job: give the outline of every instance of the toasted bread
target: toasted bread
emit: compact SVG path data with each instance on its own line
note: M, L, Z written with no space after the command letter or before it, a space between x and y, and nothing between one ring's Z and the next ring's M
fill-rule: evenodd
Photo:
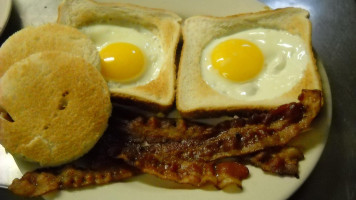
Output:
M162 67L157 77L151 81L142 85L127 87L120 87L115 85L109 84L109 89L114 100L122 103L135 105L162 111L167 110L172 107L175 95L175 81L176 73L175 60L176 50L180 34L180 24L181 18L177 15L171 12L165 10L146 8L128 4L118 3L99 3L89 0L66 0L59 6L59 14L57 22L79 28L95 24L111 24L124 27L144 29L149 31L159 38L161 45L161 55L163 58Z
M110 94L106 83L99 71L83 59L79 57L65 52L49 51L34 54L12 65L2 78L0 84L0 105L1 109L0 126L0 142L12 155L24 158L29 161L36 162L43 166L54 166L69 162L78 158L90 150L96 143L102 135L107 127L111 109Z
M99 70L100 70L100 57L92 41L84 34L72 27L58 24L47 24L37 27L27 27L15 33L4 42L0 49L0 77L7 71L10 66L16 62L25 58L30 55L35 53L49 50L69 52L84 58Z
M177 108L183 117L207 117L224 114L229 114L239 112L245 112L255 110L268 110L285 103L296 101L302 89L321 89L321 83L311 45L311 24L308 18L309 14L306 10L295 8L279 9L224 17L198 16L189 18L184 22L182 31L184 40L178 72L176 102ZM303 77L293 88L279 96L267 99L253 100L236 99L216 91L203 80L201 73L201 64L202 52L208 43L214 39L222 37L230 34L257 28L262 28L287 31L290 34L299 36L305 44L307 50L310 55Z

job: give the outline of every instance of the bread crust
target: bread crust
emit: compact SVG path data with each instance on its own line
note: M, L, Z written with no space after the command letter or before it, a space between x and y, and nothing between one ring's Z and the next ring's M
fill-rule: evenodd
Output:
M84 58L99 70L100 70L100 57L92 41L84 34L72 27L54 23L52 24L47 24L36 27L27 27L17 32L8 38L3 44L0 49L0 77L7 71L12 64L25 58L32 54L39 52L46 51L49 49L56 51L65 51Z
M175 87L176 73L175 58L177 45L179 41L181 26L181 18L174 13L161 9L147 8L130 4L118 3L98 3L91 0L65 0L59 7L57 23L66 24L75 27L80 27L92 24L112 24L125 27L133 25L147 29L159 38L162 46L163 58L162 67L160 73L157 78L144 85L124 88L109 88L111 92L112 98L119 102L127 104L139 106L153 110L166 111L172 108L175 97Z
M64 52L48 51L34 54L14 64L3 76L0 83L0 105L2 109L2 116L8 115L8 118L0 117L0 143L12 154L33 162L37 162L42 166L55 166L69 162L78 158L90 150L96 143L105 131L112 108L107 84L97 69L80 57Z
M309 14L306 10L295 8L285 8L283 9L269 10L256 13L248 13L225 17L199 16L195 16L187 19L183 25L183 46L178 73L177 83L176 106L182 116L194 118L199 117L208 117L226 114L246 112L272 109L279 105L291 102L296 101L302 89L321 89L321 82L312 49L311 40L311 24L308 18ZM219 93L206 84L201 75L200 62L202 50L212 39L227 35L236 32L247 30L255 28L263 28L288 31L291 34L300 36L305 43L310 54L311 58L306 68L305 75L300 82L295 85L291 90L276 98L256 101L237 100Z

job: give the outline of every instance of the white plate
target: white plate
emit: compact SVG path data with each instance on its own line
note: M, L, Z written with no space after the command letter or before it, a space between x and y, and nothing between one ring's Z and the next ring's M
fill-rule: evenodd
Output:
M287 199L300 187L310 174L318 161L325 146L331 122L332 106L329 82L323 66L319 60L318 65L320 74L323 81L324 97L325 103L323 108L317 119L314 122L310 131L304 133L294 140L293 143L304 151L305 159L299 163L300 177L299 179L291 177L281 177L264 173L261 169L256 168L252 166L248 166L250 173L250 177L242 182L243 188L242 190L235 187L230 187L223 190L217 190L212 186L208 186L201 188L195 188L188 186L179 184L169 181L164 181L150 175L141 175L122 182L101 186L97 186L78 190L64 191L45 196L46 199L65 200L83 199L90 200L96 200L101 198L107 200L115 199L136 200L148 199L157 200L195 200L199 199L210 200L224 199L225 200L252 200L261 199L268 200Z
M122 182L76 190L59 192L46 196L47 199L65 200L80 199L94 200L101 199L144 199L165 200L186 199L184 200L202 199L206 200L213 199L237 199L241 200L256 199L286 199L298 189L307 178L314 168L320 157L325 145L331 121L331 110L332 106L330 88L326 73L320 61L318 64L323 83L323 87L325 95L325 104L319 116L313 125L313 129L297 138L294 142L304 150L305 155L305 159L300 162L300 178L282 177L266 174L262 170L248 165L250 172L250 177L242 182L243 190L232 187L222 190L217 190L213 187L209 186L202 188L195 188L166 181L161 180L150 175L141 175ZM141 0L119 0L122 2L129 2L149 7L168 9L175 12L185 18L194 15L210 15L223 16L245 12L251 12L266 9L265 5L255 0L246 1L244 0L194 0L196 1L186 0L175 1L167 0L153 0L149 1ZM46 19L54 19L53 15L56 14L55 6L47 1L42 1L41 6L28 9L24 5L21 9L25 12L20 12L21 18L28 20L23 25L36 24L46 22ZM46 6L45 18L40 16L37 11L43 10L45 4ZM49 16L50 13L48 8L53 8L52 16ZM15 0L24 4L25 0ZM99 0L109 2L115 0ZM59 0L51 1L57 3ZM35 16L30 13L37 13ZM25 18L22 14L27 15ZM32 17L30 21L28 17Z
M5 28L6 25L8 21L9 15L10 17L12 1L10 0L1 0L0 3L0 36L1 34Z

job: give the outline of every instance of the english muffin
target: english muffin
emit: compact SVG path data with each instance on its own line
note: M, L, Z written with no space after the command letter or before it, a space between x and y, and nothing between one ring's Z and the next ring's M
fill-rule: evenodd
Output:
M96 143L105 131L112 108L110 100L110 94L106 83L98 70L82 58L65 52L49 51L34 54L12 65L3 76L0 82L0 105L2 114L0 120L0 143L12 154L23 158L29 161L37 162L42 166L54 166L69 162L78 158L90 150Z
M12 64L27 57L32 54L39 52L51 50L68 52L83 57L87 61L100 70L100 58L97 50L92 41L84 34L72 27L59 24L47 24L37 27L27 27L15 33L4 42L0 49L0 78L5 73Z

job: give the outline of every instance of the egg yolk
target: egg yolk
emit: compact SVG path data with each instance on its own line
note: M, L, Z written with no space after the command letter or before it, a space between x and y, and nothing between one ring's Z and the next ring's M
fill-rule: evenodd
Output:
M126 82L131 81L137 78L142 74L145 69L145 61L144 56L141 50L136 46L129 43L119 42L117 43L113 43L106 46L99 52L101 60L101 73L107 80L111 80L119 82Z
M260 49L254 44L246 40L240 39L231 39L221 43L214 48L211 55L212 62L212 66L224 77L233 81L238 82L243 82L252 79L257 76L262 69L264 62L264 58L262 53Z

